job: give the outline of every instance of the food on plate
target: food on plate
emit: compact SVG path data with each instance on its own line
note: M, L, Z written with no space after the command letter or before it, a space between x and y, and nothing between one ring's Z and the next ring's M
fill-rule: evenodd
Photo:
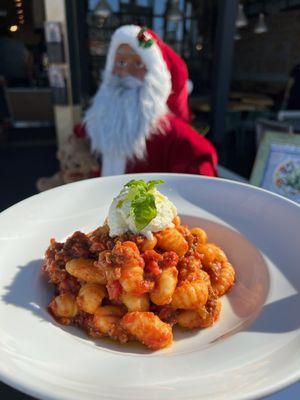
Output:
M234 284L235 272L223 250L215 244L209 242L205 231L199 227L190 228L181 224L175 205L155 187L164 181L154 181L132 180L125 185L118 196L114 198L108 212L108 217L103 225L87 234L79 231L74 232L63 244L51 238L50 245L46 251L42 269L55 286L55 295L47 308L58 323L66 325L73 324L83 329L94 338L110 337L124 344L135 339L154 351L171 345L173 341L173 326L177 325L185 329L201 329L210 327L218 320L221 310L220 296L224 295Z

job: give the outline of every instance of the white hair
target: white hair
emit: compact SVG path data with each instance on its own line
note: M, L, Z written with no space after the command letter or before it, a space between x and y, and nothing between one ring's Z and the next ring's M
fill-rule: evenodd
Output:
M134 158L143 159L146 153L146 141L151 135L162 131L164 118L168 111L167 100L169 94L166 90L166 83L151 74L147 73L144 80L141 81L131 76L128 76L123 78L109 74L106 72L103 77L103 82L100 87L94 98L91 106L87 111L84 120L86 127L87 133L90 139L93 152L97 153L102 155L102 175L107 175L125 172L126 162Z

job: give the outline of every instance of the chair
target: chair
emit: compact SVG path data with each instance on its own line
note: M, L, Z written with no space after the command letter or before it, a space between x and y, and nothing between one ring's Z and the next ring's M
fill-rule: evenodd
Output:
M256 122L256 147L258 148L260 142L265 132L270 132L270 131L274 132L289 133L293 133L293 126L287 123L281 122L279 122L275 120L262 119L258 119Z
M48 88L9 88L5 87L5 95L10 117L13 127L17 128L40 127L49 127L54 125L54 118L52 98L52 90Z
M218 170L220 179L221 178L232 180L234 181L248 183L248 180L232 171L220 165L219 164L217 168Z
M300 134L300 110L283 110L278 113L278 121L285 123L293 127L293 132L297 133L298 131Z

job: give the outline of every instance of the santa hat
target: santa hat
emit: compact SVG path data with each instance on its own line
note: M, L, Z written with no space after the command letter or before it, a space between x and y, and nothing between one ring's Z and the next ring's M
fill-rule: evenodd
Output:
M147 75L157 78L161 83L161 88L163 91L168 107L173 114L186 121L189 121L189 112L187 99L188 97L187 85L188 77L188 71L185 63L178 54L177 54L151 30L134 25L126 25L117 29L112 36L105 67L104 76L111 76L113 69L116 52L118 47L122 44L128 44L142 59L147 69Z

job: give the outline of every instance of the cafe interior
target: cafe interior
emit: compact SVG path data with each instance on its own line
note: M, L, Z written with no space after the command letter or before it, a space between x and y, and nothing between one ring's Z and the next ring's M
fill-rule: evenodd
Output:
M2 0L0 10L1 35L0 40L0 59L6 52L7 38L19 43L27 57L26 73L21 76L11 77L4 62L0 62L0 156L2 183L1 210L37 192L36 182L39 177L54 174L59 168L57 151L72 132L74 125L81 120L88 105L100 82L110 37L116 28L124 24L133 23L153 28L186 62L189 70L189 103L193 126L199 133L207 136L215 145L218 151L221 177L224 171L238 180L249 181L264 131L270 130L284 134L297 133L300 129L300 111L298 111L296 86L300 90L298 66L300 62L300 0L121 0L80 0L75 1L33 0Z

